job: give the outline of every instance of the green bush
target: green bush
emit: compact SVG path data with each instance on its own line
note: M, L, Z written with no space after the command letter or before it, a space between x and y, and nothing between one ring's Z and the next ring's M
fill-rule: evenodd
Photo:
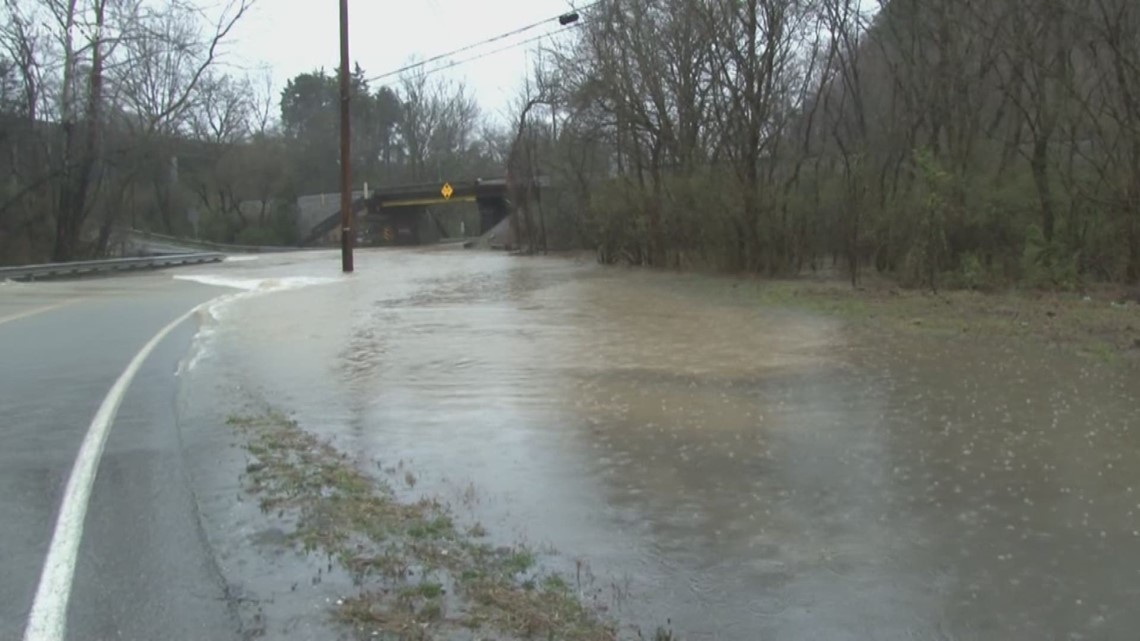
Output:
M1022 261L1023 277L1028 284L1034 287L1070 290L1077 288L1080 284L1080 252L1069 249L1055 237L1052 242L1047 242L1040 227L1032 224L1027 231Z
M990 280L986 269L976 254L972 253L967 253L961 257L959 271L961 279L961 286L967 289L975 290L988 288Z

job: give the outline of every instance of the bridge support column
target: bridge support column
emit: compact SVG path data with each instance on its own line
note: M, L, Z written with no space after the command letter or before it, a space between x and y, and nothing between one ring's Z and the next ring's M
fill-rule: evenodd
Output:
M480 235L486 234L490 231L504 219L508 217L509 213L509 205L505 198L479 198L477 202L480 218Z
M418 245L422 243L420 227L424 212L422 207L395 208L390 215L395 232L394 245Z

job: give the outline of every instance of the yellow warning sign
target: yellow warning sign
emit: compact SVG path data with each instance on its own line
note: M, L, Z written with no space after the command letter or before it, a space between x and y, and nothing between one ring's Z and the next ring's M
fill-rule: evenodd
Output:
M453 188L449 183L445 183L441 190L441 194L445 200L449 200L452 196L454 192Z

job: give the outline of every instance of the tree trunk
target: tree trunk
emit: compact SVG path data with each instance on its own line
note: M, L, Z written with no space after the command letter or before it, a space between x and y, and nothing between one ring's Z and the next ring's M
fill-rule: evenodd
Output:
M61 184L57 204L57 214L55 240L52 256L52 262L66 262L74 259L78 234L73 231L75 206L73 193L74 185L73 171L71 168L73 129L70 125L64 124L64 167L61 177Z
M1128 284L1134 285L1140 283L1140 145L1133 149L1132 159L1134 164L1131 193L1122 212L1124 217L1123 226L1127 231L1128 255L1125 278Z
M1055 214L1048 181L1047 159L1048 147L1048 135L1042 132L1034 143L1034 147L1031 162L1031 168L1041 210L1042 230L1046 243L1052 243L1055 230Z
M859 278L859 265L858 248L860 240L860 220L858 196L853 193L849 199L851 210L848 216L850 223L849 235L847 245L847 257L852 287L857 287ZM856 187L851 190L854 192Z
M56 242L52 260L59 262L74 260L78 255L81 235L89 204L88 200L99 144L103 78L102 32L105 25L105 3L97 2L94 6L96 23L92 40L87 102L85 111L82 148L76 153L74 147L79 144L77 128L73 119L64 123L65 140L64 169L58 205ZM71 67L75 64L75 56L70 50L70 39L65 64ZM65 86L69 81L72 73L65 73Z
M110 238L113 230L114 220L114 216L106 216L100 227L99 233L95 247L92 254L97 258L106 257L108 252Z
M1140 284L1140 224L1137 224L1136 218L1139 212L1132 211L1132 221L1129 232L1129 258L1126 273L1126 281L1132 285Z

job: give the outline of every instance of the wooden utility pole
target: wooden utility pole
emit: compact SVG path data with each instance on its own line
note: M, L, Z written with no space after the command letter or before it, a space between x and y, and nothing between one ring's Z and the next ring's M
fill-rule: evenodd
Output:
M344 273L354 272L353 257L353 247L355 239L354 215L352 210L350 110L350 96L351 90L349 66L348 0L340 0L340 108L341 215L342 268Z

